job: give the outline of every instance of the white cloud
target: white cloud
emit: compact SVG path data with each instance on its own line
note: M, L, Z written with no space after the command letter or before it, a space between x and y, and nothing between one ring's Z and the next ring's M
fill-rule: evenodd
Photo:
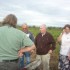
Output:
M19 0L15 1L11 0L1 0L3 1L0 0L1 4L0 5L0 20L2 20L6 15L11 13L15 14L18 18L18 24L22 24L22 23L26 22L30 25L40 25L41 23L45 23L49 26L56 26L60 25L61 26L62 25L63 27L66 23L70 22L70 0Z

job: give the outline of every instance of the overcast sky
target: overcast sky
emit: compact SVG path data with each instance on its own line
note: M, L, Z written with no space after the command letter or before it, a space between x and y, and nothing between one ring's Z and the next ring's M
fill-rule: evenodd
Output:
M66 24L70 24L70 0L0 0L0 21L2 21L5 16L9 14L11 14L11 13L16 15L18 19L18 24L20 25L24 23L27 23L29 25L39 25L44 23L45 24L48 26L58 26L62 27Z

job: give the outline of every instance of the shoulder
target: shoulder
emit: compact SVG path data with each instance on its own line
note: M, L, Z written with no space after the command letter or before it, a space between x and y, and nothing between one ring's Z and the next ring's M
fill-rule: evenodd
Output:
M27 35L24 33L24 32L16 28L13 28L13 31L17 34L21 36Z
M51 36L52 36L52 34L48 32L46 32L46 35Z
M40 36L41 34L42 33L38 33L37 36Z
M47 32L46 35L49 37L47 38L54 39L53 35L51 33Z
M32 36L33 33L29 31L28 30L28 34L31 34Z
M12 28L13 30L19 33L25 33L20 30L16 28Z
M36 36L36 38L40 37L41 35L41 33L38 33Z

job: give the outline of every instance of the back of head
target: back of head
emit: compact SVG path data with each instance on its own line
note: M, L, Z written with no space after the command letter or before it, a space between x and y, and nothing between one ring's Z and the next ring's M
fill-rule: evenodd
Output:
M16 27L17 21L17 17L15 15L11 14L10 14L6 16L3 21L2 24L5 25L7 24L13 27Z

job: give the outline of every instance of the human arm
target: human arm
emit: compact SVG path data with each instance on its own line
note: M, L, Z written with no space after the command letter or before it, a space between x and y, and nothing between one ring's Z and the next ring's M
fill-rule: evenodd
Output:
M36 49L35 45L34 44L31 46L25 47L20 49L18 53L18 56L21 57L22 56L24 52L29 52Z
M22 53L27 52L29 51L30 53L30 51L35 49L35 45L34 44L29 37L26 37L28 36L24 33L22 36L21 41L21 45L19 50L18 53L19 56L22 56Z
M57 39L57 42L61 42L62 36L64 33L65 31L64 28L62 32Z
M54 51L52 50L56 50L55 49L56 44L54 39L52 35L50 33L49 35L49 39L50 49L48 53L50 53L50 54Z

